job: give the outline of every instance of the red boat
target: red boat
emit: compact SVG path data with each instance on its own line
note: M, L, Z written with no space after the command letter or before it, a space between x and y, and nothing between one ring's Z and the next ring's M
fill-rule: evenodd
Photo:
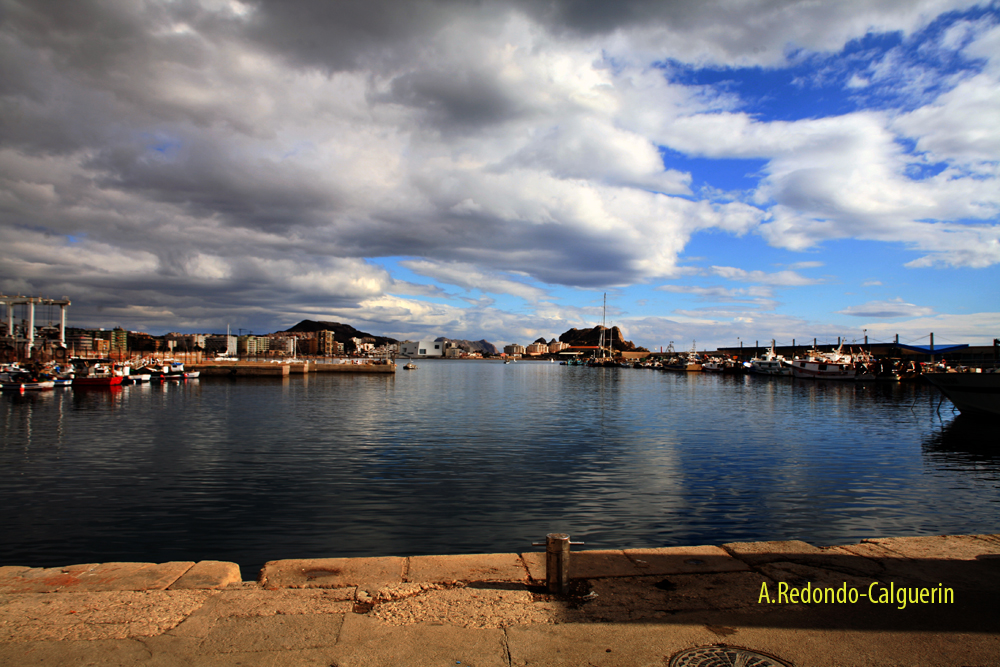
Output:
M87 359L77 358L71 360L75 370L73 386L78 387L108 387L121 386L124 376L113 371L110 359Z
M78 376L73 379L73 386L118 386L122 384L123 376L111 375L107 376L103 375Z

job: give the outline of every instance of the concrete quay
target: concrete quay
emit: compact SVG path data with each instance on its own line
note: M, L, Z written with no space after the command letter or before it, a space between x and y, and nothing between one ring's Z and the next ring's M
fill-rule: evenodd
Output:
M338 364L306 362L298 363L240 362L221 362L186 364L187 370L198 371L204 376L249 377L284 377L316 372L362 373L389 374L396 372L396 364Z
M818 547L799 541L732 543L724 545L573 552L570 563L571 592L563 597L545 591L544 553L281 560L267 563L257 581L242 581L234 563L215 562L86 564L58 568L0 567L0 665L151 665L305 665L347 667L405 665L593 667L740 664L769 665L1000 665L1000 534L868 539L853 545Z

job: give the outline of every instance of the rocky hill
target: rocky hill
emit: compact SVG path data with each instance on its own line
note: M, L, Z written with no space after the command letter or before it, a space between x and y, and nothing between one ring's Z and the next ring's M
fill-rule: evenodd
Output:
M495 355L499 354L499 350L491 343L484 339L477 341L473 341L457 339L452 339L444 337L440 337L434 340L437 342L441 341L455 343L458 347L470 352L479 352L483 354Z
M636 347L632 342L624 340L620 330L617 326L609 328L598 325L591 329L571 329L559 336L559 341L575 346L599 346L602 328L604 332L605 346L617 351L637 351Z
M396 339L382 336L378 336L360 331L349 325L335 322L304 320L285 331L288 333L306 333L327 330L334 332L334 338L337 342L346 343L352 338L373 338L378 346L397 343Z

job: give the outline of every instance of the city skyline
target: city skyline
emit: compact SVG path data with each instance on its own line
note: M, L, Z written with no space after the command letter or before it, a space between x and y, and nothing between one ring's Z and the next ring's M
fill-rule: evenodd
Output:
M399 340L437 337L520 344L607 322L640 347L730 347L746 341L863 340L922 342L988 344L1000 334L1000 10L996 2L948 0L812 3L494 1L472 5L434 0L420 3L202 0L175 3L99 1L70 3L2 1L0 27L6 71L0 119L0 293L71 298L68 326L122 328L152 333L285 330L303 319L334 321Z

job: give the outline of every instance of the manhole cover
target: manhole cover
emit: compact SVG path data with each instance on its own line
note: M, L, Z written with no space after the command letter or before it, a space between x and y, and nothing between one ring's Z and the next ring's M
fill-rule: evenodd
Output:
M703 646L685 650L673 656L668 667L789 667L788 663L771 656L746 649L727 646Z

